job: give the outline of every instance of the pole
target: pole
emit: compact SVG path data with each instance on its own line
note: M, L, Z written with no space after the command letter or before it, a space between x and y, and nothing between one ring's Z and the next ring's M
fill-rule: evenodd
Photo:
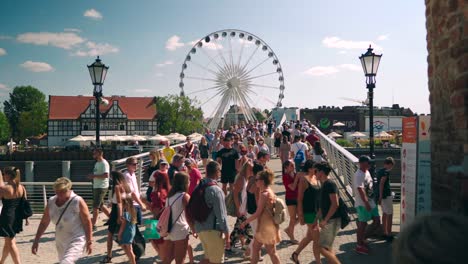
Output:
M96 147L100 147L101 146L100 143L100 107L99 98L100 98L98 94L95 95L96 103L95 101L96 109L96 143Z
M372 161L371 160L371 165L370 172L373 178L375 175L375 163L374 142L374 130L373 121L374 117L373 112L373 90L375 87L375 83L371 83L367 85L368 90L369 106L369 142L370 150L369 155Z

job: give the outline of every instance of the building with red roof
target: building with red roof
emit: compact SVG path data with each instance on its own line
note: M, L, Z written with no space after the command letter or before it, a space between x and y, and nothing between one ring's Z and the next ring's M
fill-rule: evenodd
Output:
M137 97L113 96L104 98L110 103L100 105L101 120L100 121L100 135L107 136L117 135L121 136L128 135L155 135L157 131L156 122L156 109L153 104L153 97ZM94 136L96 127L95 118L95 97L89 96L49 96L48 140L48 146L63 146L70 139L78 135L87 136Z

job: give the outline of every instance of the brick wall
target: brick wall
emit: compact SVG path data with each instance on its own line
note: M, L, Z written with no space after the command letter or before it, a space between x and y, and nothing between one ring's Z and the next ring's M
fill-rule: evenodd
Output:
M465 202L466 207L466 190L461 189L466 181L462 178L467 177L466 173L448 173L446 168L462 164L464 157L468 155L468 131L467 127L468 109L468 0L426 0L426 18L428 58L428 70L432 125L431 129L432 163L432 202L434 211L447 210L461 212Z

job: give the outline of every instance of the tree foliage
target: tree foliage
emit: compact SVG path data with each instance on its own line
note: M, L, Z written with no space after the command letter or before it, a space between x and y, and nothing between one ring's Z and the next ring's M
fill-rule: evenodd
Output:
M47 126L48 104L45 99L45 96L41 91L34 87L30 86L16 86L10 94L9 100L4 102L4 111L10 125L13 137L21 137L37 135L46 132Z
M0 142L4 142L9 140L10 134L10 126L7 118L3 112L0 112Z
M194 102L186 96L169 95L164 97L156 97L155 102L157 110L157 118L158 134L167 134L175 132L187 135L196 132L201 132L203 128L203 113L201 108L195 106Z

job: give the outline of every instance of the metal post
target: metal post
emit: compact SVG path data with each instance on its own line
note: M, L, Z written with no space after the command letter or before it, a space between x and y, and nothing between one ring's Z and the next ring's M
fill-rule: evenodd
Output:
M47 198L46 187L45 185L41 186L43 187L43 197L44 209L46 208L47 204Z
M100 108L99 99L99 95L97 95L95 96L96 102L95 101L96 111L96 143L96 147L100 147L101 146L100 143Z
M375 175L375 162L374 143L374 139L373 112L373 89L375 88L375 84L374 83L370 83L367 85L368 91L369 105L369 142L370 150L369 155L372 161L371 162L370 172L372 177L376 176Z

